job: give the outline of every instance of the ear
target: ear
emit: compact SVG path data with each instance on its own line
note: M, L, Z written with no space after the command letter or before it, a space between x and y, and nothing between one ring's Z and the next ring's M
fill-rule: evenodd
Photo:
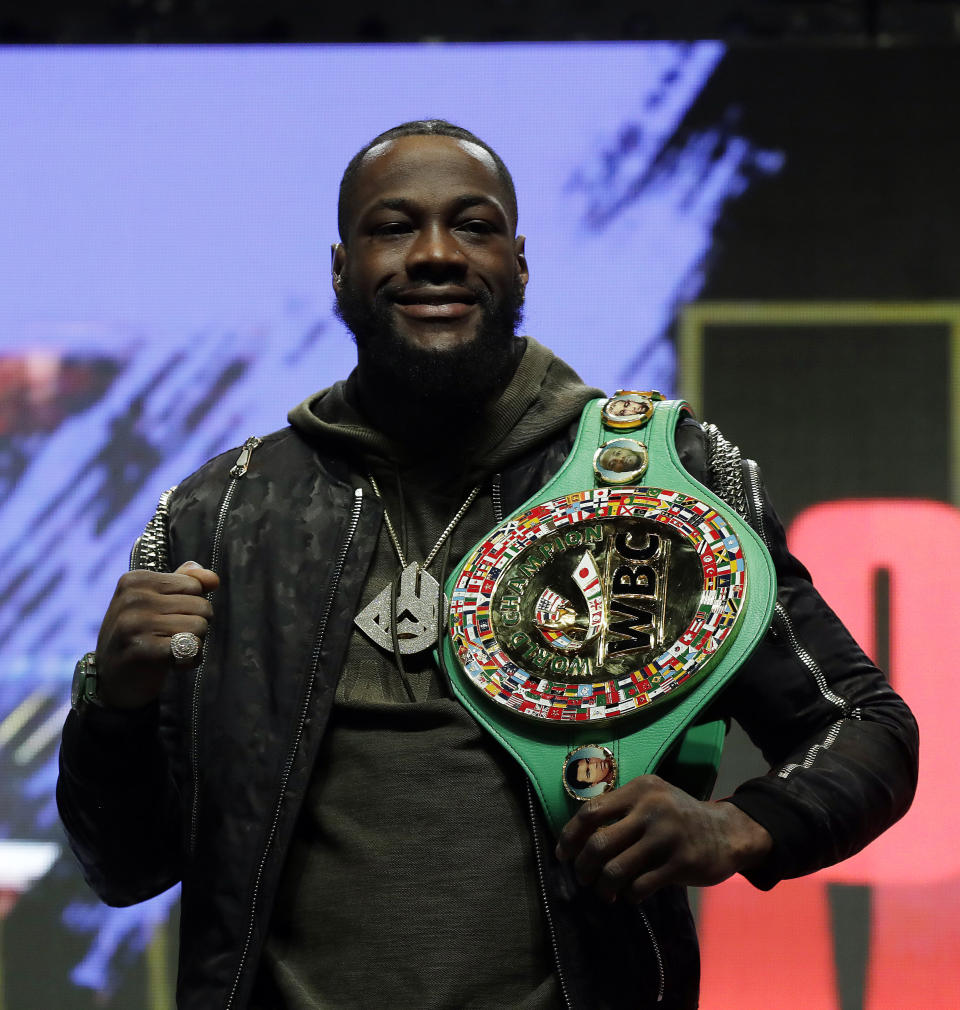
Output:
M515 237L515 254L518 272L522 283L525 289L529 279L529 272L525 254L525 236L520 235Z
M334 291L339 292L341 285L341 278L346 262L346 249L342 243L336 243L331 246L331 263L332 283Z

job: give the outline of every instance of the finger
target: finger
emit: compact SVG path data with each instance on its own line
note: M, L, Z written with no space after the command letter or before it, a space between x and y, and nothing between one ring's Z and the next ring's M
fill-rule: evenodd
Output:
M618 853L601 867L593 883L598 896L607 901L615 901L619 895L629 897L634 894L633 887L638 881L642 881L639 893L644 896L670 880L672 861L672 849L661 840L649 835ZM647 885L651 890L642 890Z
M172 615L152 614L146 624L133 616L125 615L118 620L114 638L113 655L120 660L120 665L164 665L171 659L170 639L176 632L190 632L202 640L208 629L207 621L203 617L176 614Z
M673 883L683 883L683 879L678 879L673 867L667 862L636 876L633 880L622 892L621 897L625 900L635 903L641 902L662 888Z
M219 578L217 574L211 570L204 568L194 561L186 561L176 569L176 574L181 574L189 576L201 584L203 592L208 592L216 588L219 584Z
M167 649L169 650L169 639L175 634L183 632L192 634L203 640L209 627L207 621L201 617L194 617L178 614L167 616L159 617L151 630L152 636L163 640Z
M118 580L117 595L129 600L136 595L142 597L147 594L171 594L202 595L207 591L206 585L216 588L219 581L214 573L202 568L196 568L172 573L162 573L146 570L134 570L126 573Z
M146 636L132 643L125 657L128 662L138 662L144 667L151 666L168 669L172 667L189 667L198 663L202 654L202 645L204 638L204 629L200 623L167 627L164 632L159 629L154 633ZM197 653L191 657L175 656L172 649L172 641L174 634L188 633L195 636L199 644Z
M173 595L158 595L148 605L144 604L144 609L159 615L177 615L201 617L208 621L213 618L213 605L203 596L179 594Z
M152 580L131 579L120 584L111 605L111 618L115 617L118 626L126 627L128 631L135 631L141 626L148 624L152 615L180 613L211 618L213 614L212 604L202 595L200 583L188 576L162 575L155 573L141 573L154 575ZM169 580L175 580L180 592L173 591ZM108 627L111 621L105 619Z
M556 849L557 858L562 861L576 858L589 837L599 828L623 817L631 808L631 798L624 787L596 797L592 798L583 803L578 811L567 823L561 832Z
M588 885L595 883L606 865L613 861L642 838L646 830L645 819L635 811L631 811L619 820L599 826L584 842L580 850L573 859L573 865L576 877L581 884Z

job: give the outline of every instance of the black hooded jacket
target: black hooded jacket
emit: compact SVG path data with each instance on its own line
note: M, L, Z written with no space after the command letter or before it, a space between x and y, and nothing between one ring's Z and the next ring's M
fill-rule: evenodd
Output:
M354 618L382 520L382 504L366 491L357 463L335 444L319 445L293 426L263 438L238 468L238 449L218 457L181 483L133 550L135 567L195 560L220 574L213 621L197 672L170 676L160 703L131 715L93 708L69 715L64 729L58 797L62 819L90 884L107 904L131 905L183 880L178 1005L182 1010L247 1007L286 853L328 721ZM761 888L853 855L907 810L917 779L917 730L910 712L817 594L805 569L788 553L781 525L767 500L754 462L742 460L715 430L687 422L678 429L677 445L687 470L740 507L768 545L778 574L778 600L770 632L720 700L718 715L737 719L771 762L770 774L744 783L730 799L771 833L774 850L748 877ZM578 1008L695 1008L700 973L695 932L683 888L664 888L639 907L601 904L554 859L539 813L529 804L550 939L565 1003ZM575 425L538 434L484 479L507 515L546 483L568 455ZM619 950L614 959L596 957L598 940ZM516 789L527 789L518 771Z

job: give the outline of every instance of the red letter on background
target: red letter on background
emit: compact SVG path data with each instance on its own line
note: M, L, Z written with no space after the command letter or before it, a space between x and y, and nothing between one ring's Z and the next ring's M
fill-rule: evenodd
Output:
M943 503L919 500L852 500L815 505L800 514L789 529L790 548L810 569L815 585L859 643L870 652L875 641L874 589L877 570L890 572L890 680L911 706L922 729L921 770L917 795L910 815L857 856L823 872L830 881L866 884L904 884L929 883L960 877L960 804L955 800L956 726L960 703L960 680L957 675L958 579L960 572L960 511Z
M869 1010L903 1007L945 1008L955 1006L960 984L960 914L960 804L954 799L954 725L960 706L960 681L953 638L959 623L955 586L960 568L960 511L943 503L918 500L853 500L816 505L798 515L789 532L790 549L809 567L817 587L856 639L870 652L876 640L874 595L878 570L889 574L889 649L891 682L910 704L921 726L921 771L917 799L908 816L861 853L806 880L781 884L769 895L754 891L740 878L703 892L703 1008L750 1010L779 1006L834 1007L832 950L825 898L826 881L873 886L870 956L864 1005ZM762 949L776 937L767 972L758 972L744 991L745 951Z

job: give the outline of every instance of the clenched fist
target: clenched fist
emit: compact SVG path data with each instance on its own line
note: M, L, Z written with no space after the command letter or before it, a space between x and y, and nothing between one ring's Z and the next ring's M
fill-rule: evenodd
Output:
M146 705L159 695L165 678L173 666L170 644L171 637L178 632L192 633L202 640L213 614L212 605L203 595L217 588L220 578L214 573L189 560L170 574L141 570L130 571L121 577L100 628L96 652L99 696L106 707L133 709Z

